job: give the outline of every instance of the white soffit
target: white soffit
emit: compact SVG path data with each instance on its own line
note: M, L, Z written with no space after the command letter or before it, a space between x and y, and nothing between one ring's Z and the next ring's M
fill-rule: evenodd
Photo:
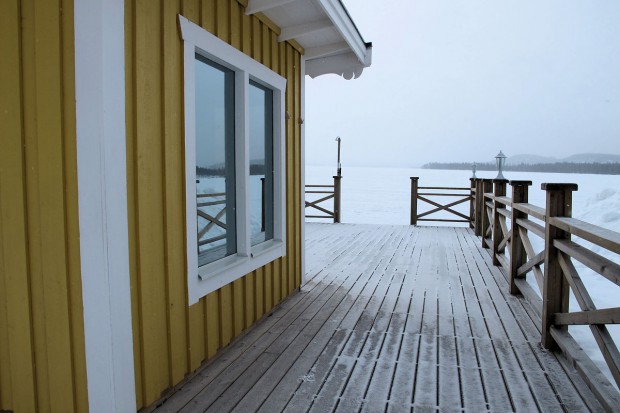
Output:
M358 78L361 74L363 69L371 65L372 47L371 43L366 43L340 0L249 0L246 10L246 15L261 12L282 29L278 38L280 42L293 39L305 49L306 73L313 78L325 74L332 73L340 75L347 79Z

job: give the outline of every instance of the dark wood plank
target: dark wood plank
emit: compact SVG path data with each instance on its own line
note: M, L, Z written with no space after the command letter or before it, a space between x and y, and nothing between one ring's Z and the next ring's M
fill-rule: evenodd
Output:
M576 389L576 384L584 392L584 387L579 378L572 369L573 377L561 372L562 368L554 355L541 349L539 343L540 329L528 315L527 310L523 307L529 305L509 294L506 288L499 288L504 285L504 277L481 257L486 253L478 248L482 270L485 263L487 271L481 271L482 274L486 274L495 279L497 288L494 293L495 298L494 302L502 309L502 302L498 297L503 296L506 302L510 304L509 309L513 314L517 324L528 340L529 352L520 351L527 345L513 342L511 346L517 357L537 402L543 411L558 409L562 406L570 411L587 410L586 406L599 406L589 391L585 391L587 393L588 403L584 404L583 398ZM551 371L553 373L541 375L541 372ZM476 251L473 243L471 251ZM536 312L539 321L540 314Z
M620 254L620 233L604 228L570 217L554 217L550 219L550 224L555 226L569 233L591 242L615 253Z
M560 364L554 354L539 349L540 335L523 300L509 294L505 276L492 264L487 250L482 249L470 230L444 227L428 227L308 224L306 262L309 279L301 289L215 357L156 411L234 411L239 412L362 411L366 412L437 411L577 411L598 410L591 393L581 396L586 386L573 370Z

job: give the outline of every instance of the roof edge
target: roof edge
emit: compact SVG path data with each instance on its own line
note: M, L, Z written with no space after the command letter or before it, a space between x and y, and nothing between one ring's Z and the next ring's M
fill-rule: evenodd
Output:
M358 61L362 64L366 64L368 47L357 27L351 17L348 11L343 4L341 0L316 0L331 21L333 22L335 27L340 33L351 48L352 52L357 56Z

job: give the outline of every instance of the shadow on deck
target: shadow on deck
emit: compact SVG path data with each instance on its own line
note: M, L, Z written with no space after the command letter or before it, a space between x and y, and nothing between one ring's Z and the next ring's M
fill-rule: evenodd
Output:
M216 356L155 411L160 412L232 411L297 412L365 411L372 412L437 411L445 412L564 411L601 411L601 407L576 372L554 354L541 348L539 331L524 307L524 301L508 294L505 279L483 251L470 229L463 228L395 226L307 224L306 265L309 281L265 318Z

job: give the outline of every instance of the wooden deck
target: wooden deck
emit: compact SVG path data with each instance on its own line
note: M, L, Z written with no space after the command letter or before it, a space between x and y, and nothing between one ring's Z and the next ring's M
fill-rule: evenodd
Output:
M335 411L392 412L417 411L421 412L598 411L603 410L574 371L568 370L554 354L541 349L539 331L524 309L522 300L508 294L506 282L470 230L465 228L316 224L307 224L306 263L308 276L313 278L265 318L220 353L195 376L157 408L156 412L254 412L328 412Z

